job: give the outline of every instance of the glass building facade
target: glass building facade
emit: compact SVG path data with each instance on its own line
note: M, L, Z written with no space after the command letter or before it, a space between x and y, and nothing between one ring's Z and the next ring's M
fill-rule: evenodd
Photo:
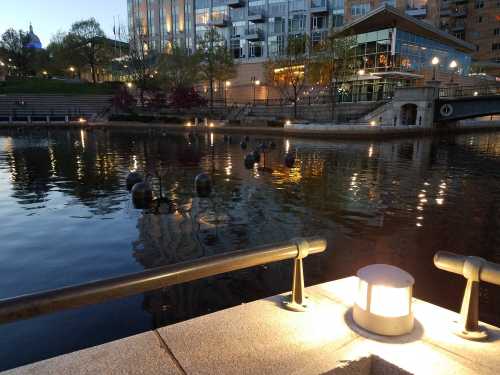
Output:
M184 46L189 50L194 50L197 43L211 27L215 27L225 39L235 58L242 61L256 61L282 54L287 36L307 33L311 38L313 44L320 43L327 35L330 29L342 26L344 22L344 0L173 0L128 0L129 29L136 34L140 33L147 41L149 48L162 52L168 50L172 43Z
M439 57L439 68L443 70L447 70L451 61L456 61L458 64L458 74L465 75L469 73L471 62L470 54L460 51L450 46L410 32L396 28L389 28L381 30L356 35L357 44L356 51L356 66L370 73L393 71L399 71L417 74L426 68L428 68L433 57Z

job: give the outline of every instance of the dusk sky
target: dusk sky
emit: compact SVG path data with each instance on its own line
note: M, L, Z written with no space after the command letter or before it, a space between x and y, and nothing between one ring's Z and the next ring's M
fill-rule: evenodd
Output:
M73 22L83 19L94 17L101 25L103 29L109 37L113 37L113 16L118 20L118 15L122 24L126 26L126 20L127 9L126 0L0 0L0 34L9 28L28 30L30 21L32 22L35 34L39 36L44 47L50 42L51 37L59 31L67 31Z

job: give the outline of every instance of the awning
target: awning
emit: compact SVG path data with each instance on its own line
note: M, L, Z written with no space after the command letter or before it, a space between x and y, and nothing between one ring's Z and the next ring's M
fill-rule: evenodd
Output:
M386 78L405 79L420 79L424 78L424 76L419 74L412 73L399 71L389 71L385 72L378 72L375 74L381 78Z

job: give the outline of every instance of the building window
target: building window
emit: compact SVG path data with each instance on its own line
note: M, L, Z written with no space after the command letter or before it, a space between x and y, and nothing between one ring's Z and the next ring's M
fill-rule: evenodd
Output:
M484 0L475 0L475 8L477 9L484 8Z
M270 0L268 1L269 11L269 15L270 17L277 16L282 16L287 14L287 1L285 0Z
M495 51L500 50L500 43L493 43L492 46L492 50Z
M231 50L233 58L237 59L246 57L245 56L245 42L246 41L237 39L235 40L231 40Z
M305 30L306 22L306 15L302 14L294 15L294 16L287 21L289 21L289 25L288 26L289 32L297 32Z
M494 35L496 36L500 35L500 28L495 28L494 31Z
M270 36L268 39L268 48L269 56L278 56L283 55L285 46L285 39L283 35L279 35L275 36Z
M322 29L327 27L327 21L326 17L322 16L313 16L311 19L311 26L312 30Z
M370 10L370 4L368 3L364 3L360 4L355 4L351 6L351 16L354 17L362 16L369 12Z
M262 47L262 43L260 42L249 42L249 56L250 58L254 58L261 57L263 48Z

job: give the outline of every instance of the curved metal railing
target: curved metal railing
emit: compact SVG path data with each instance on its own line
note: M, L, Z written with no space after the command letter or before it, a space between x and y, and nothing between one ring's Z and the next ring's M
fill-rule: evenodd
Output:
M58 311L75 308L133 295L232 271L289 259L295 259L291 300L286 307L297 312L304 303L304 283L302 267L302 259L309 254L315 254L325 251L327 244L325 239L318 237L309 237L272 245L268 245L246 250L241 250L155 268L140 272L122 276L59 289L21 296L9 299L0 300L0 324L29 318Z

